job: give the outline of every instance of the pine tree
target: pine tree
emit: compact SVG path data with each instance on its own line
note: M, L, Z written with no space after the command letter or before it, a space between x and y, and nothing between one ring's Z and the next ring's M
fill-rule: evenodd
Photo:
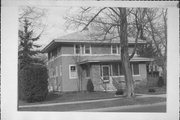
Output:
M154 58L157 57L157 52L155 48L153 47L152 42L148 42L144 45L140 46L138 46L137 53L142 57Z
M37 37L33 37L34 35L34 31L30 29L31 27L31 22L27 19L25 18L23 22L23 29L19 30L19 42L20 40L19 47L18 55L19 63L19 67L21 70L24 66L34 63L41 63L43 62L34 57L36 55L39 53L41 52L36 49L42 46L33 43L39 39L41 34L40 33Z

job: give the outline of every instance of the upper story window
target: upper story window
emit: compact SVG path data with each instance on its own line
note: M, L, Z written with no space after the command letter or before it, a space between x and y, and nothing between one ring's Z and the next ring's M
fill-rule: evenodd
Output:
M84 54L91 54L91 46L89 45L84 45Z
M111 53L114 54L118 54L118 46L116 45L112 45L111 48Z
M56 57L57 57L57 48L54 49L48 53L48 59L50 60Z
M75 45L75 54L81 54L81 45Z
M61 53L61 47L58 47L57 50L57 55L60 55Z

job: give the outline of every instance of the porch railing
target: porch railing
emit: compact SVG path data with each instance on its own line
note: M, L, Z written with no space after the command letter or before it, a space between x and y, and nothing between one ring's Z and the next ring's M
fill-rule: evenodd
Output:
M101 83L101 88L102 86L104 90L107 91L116 91L117 90L115 86L113 85L113 81L112 77L109 76L109 78L108 82L103 80L103 77L100 77Z
M112 83L117 90L122 89L122 85L115 79L112 77L111 76L112 80Z
M100 84L103 88L106 92L107 90L107 83L104 83L104 79L103 81L102 77L100 77L101 83Z

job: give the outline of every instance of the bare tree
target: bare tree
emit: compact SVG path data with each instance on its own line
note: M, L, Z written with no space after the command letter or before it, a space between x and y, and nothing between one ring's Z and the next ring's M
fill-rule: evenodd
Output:
M157 63L157 64L161 66L163 70L163 77L166 83L166 77L167 73L166 66L167 59L166 61L167 55L167 9L163 9L160 11L159 11L156 9L148 9L147 13L147 18L149 25L147 31L149 36L152 41L157 53L157 57L156 55L155 59Z
M82 28L82 31L89 29L90 29L90 34L91 38L95 40L108 41L110 42L115 39L119 39L119 41L121 48L121 60L122 62L125 75L126 87L126 93L127 97L131 97L134 96L134 84L130 66L130 60L134 55L136 51L137 44L140 33L140 31L142 36L143 32L142 28L144 27L145 21L143 20L145 16L145 12L143 12L147 9L131 9L116 7L118 8L106 7L101 8L85 7L81 7L78 12L77 10L76 13L78 14L73 15L69 15L65 17L67 26L67 28L73 28L71 27L78 28ZM128 48L128 34L132 34L127 29L131 27L135 27L133 29L133 35L134 33L136 43L132 54L129 57Z

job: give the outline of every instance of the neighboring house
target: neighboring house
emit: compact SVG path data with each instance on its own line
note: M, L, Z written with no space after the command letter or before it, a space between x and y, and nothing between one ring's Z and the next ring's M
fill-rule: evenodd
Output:
M48 60L47 64L49 72L49 90L56 91L63 91L61 92L70 91L85 91L87 88L87 82L90 78L93 83L95 91L102 91L107 90L109 91L116 90L118 85L124 88L124 77L122 67L120 53L121 55L121 50L118 38L111 41L105 41L94 40L85 32L77 32L70 34L54 40L47 45L42 51L48 53ZM146 64L152 60L148 58L140 57L136 55L130 60L131 64L132 72L135 83L139 84L147 82L147 73ZM129 53L132 53L134 47L135 41L133 38L128 38L129 46ZM142 45L146 42L142 40L138 40L138 45Z

